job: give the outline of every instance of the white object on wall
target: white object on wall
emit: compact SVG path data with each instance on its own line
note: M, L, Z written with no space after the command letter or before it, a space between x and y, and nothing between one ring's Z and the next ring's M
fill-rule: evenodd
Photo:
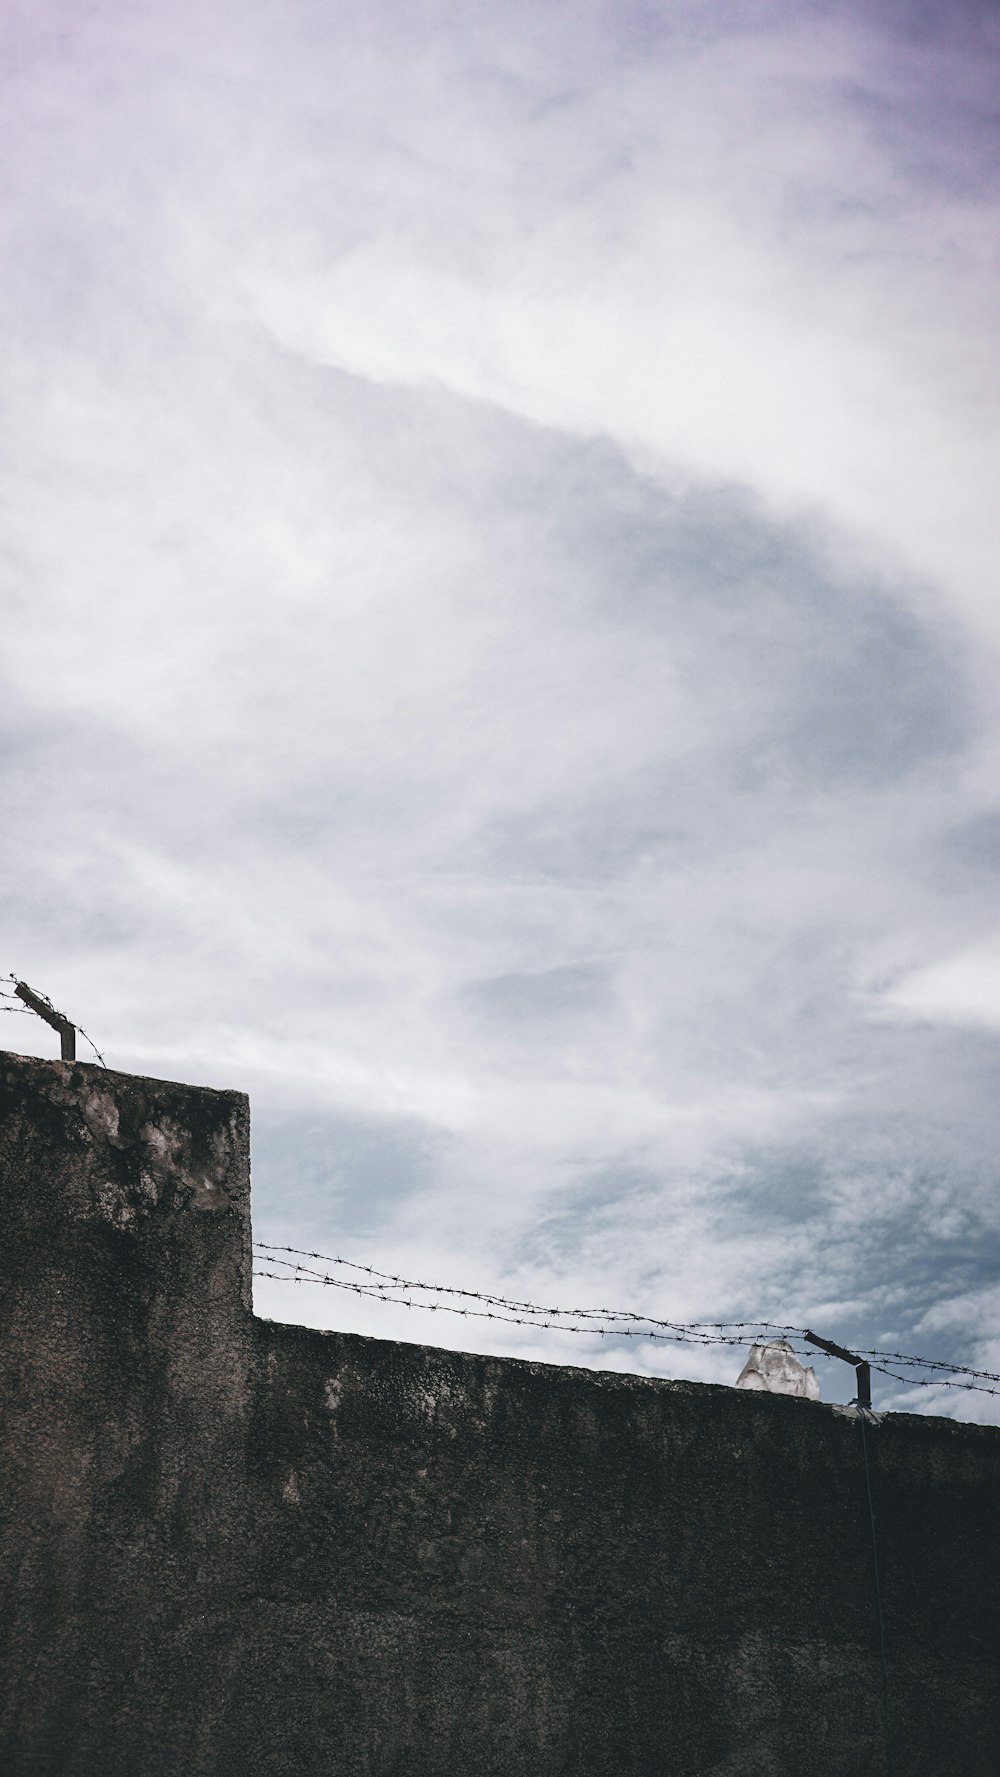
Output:
M786 1394L814 1400L820 1399L820 1390L813 1368L802 1364L786 1339L777 1339L753 1345L748 1359L736 1382L737 1388Z

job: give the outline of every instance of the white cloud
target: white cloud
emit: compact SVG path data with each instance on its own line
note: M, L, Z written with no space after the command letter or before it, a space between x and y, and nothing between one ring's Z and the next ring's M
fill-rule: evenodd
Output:
M988 1251L995 1062L985 1014L971 1035L955 1021L991 1000L979 949L993 922L994 599L983 565L994 547L989 196L970 164L972 128L934 135L926 106L944 64L981 104L973 63L910 42L877 59L878 27L767 14L766 29L696 22L642 40L612 12L445 15L258 5L233 11L74 14L57 40L27 39L11 111L6 386L5 878L12 966L85 1021L116 1065L251 1087L260 1135L257 1211L270 1232L330 1246L343 1227L374 1257L549 1294L603 1292L688 1314L837 1312L841 1337L912 1323L932 1300L965 1300ZM886 1005L949 1021L885 1020Z
M896 982L882 1002L888 1010L912 1017L1000 1028L1000 939L994 939L910 972Z

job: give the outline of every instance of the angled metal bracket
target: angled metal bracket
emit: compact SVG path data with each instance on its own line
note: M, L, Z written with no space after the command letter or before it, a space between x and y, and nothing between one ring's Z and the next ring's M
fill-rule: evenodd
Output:
M804 1330L804 1338L831 1355L848 1363L855 1368L857 1381L857 1406L863 1410L871 1411L871 1376L869 1363L842 1347L808 1330Z
M35 1013L59 1033L61 1044L61 1060L72 1061L76 1058L75 1040L77 1028L62 1014L57 1011L45 997L38 994L25 983L17 981L14 988L15 993L29 1009Z

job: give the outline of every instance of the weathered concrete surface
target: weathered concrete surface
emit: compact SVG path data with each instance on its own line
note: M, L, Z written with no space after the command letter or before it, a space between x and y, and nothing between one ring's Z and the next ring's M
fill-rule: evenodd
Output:
M0 1767L7 1777L528 1777L876 1777L887 1770L869 1529L859 1425L807 1400L496 1360L254 1321L249 1309L248 1104L240 1096L0 1055L2 1430L0 1434ZM1000 1434L991 1429L898 1415L870 1431L890 1678L894 1777L995 1777L1000 1768L997 1506Z

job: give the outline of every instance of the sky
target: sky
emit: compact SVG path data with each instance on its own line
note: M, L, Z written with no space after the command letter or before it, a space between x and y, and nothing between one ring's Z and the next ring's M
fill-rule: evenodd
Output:
M991 3L579 0L566 4L279 0L14 0L0 24L0 358L4 503L0 519L0 962L87 1028L111 1067L250 1092L255 1235L423 1279L567 1305L609 1303L676 1320L765 1319L1000 1370L1000 696L997 283L1000 14ZM269 1317L654 1375L734 1382L744 1354L459 1321L260 1279L256 1306ZM997 1421L997 1398L876 1379L876 1406ZM28 1017L0 1032L21 1053L56 1054L54 1033ZM851 1371L817 1362L824 1399L851 1398Z

